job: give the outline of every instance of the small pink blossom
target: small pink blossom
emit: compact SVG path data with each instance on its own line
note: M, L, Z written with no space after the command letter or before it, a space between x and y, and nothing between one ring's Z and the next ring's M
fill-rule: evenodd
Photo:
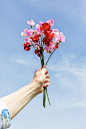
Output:
M40 27L43 23L42 20L41 22L40 20Z
M25 34L29 37L33 37L34 35L34 30L33 29L29 30L28 29L24 29Z
M31 45L31 39L27 37L28 38L24 38L24 41L29 42Z
M23 32L21 32L21 36L26 37L27 35Z
M49 44L49 47L52 51L55 47L51 41Z
M53 43L56 45L57 42L58 44L60 40L60 36L59 34L56 38L55 36Z
M41 32L40 28L38 28L34 31L38 34L41 35L43 35L42 30Z
M27 19L27 23L31 26L33 27L35 24L35 23L32 18L29 22Z
M65 37L61 31L59 34L60 35L55 35L54 41L53 42L54 44L62 42L65 42Z
M50 42L48 47L47 45L45 48L46 53L52 52L53 50L54 48L55 50L55 46L51 43L53 42Z
M53 26L54 24L54 20L50 19L46 21L50 26Z
M37 49L38 48L39 50L39 42L35 42L37 43L34 43L34 48Z
M58 33L59 32L58 29L53 29L52 32L54 33Z
M60 40L61 42L65 42L65 37L61 31L60 33Z
M24 41L28 42L28 38L24 38Z
M40 28L40 25L38 24L36 24L36 28Z
M54 29L53 28L52 33L54 33L54 38L58 36L59 34L59 33L58 29Z

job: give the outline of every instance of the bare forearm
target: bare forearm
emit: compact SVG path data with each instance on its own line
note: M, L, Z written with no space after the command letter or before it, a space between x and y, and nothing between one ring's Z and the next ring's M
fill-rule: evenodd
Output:
M25 107L38 93L37 86L36 85L38 84L34 83L30 83L29 85L23 87L17 91L11 94L1 98L5 103L7 106L11 119L11 120Z
M49 85L49 75L47 69L45 68L47 66L44 66L44 68L40 69L35 71L33 80L32 81L29 85L23 87L17 91L11 94L1 98L5 103L8 109L10 116L11 120L27 105L34 97L40 93L42 93L44 89L44 87L48 87Z

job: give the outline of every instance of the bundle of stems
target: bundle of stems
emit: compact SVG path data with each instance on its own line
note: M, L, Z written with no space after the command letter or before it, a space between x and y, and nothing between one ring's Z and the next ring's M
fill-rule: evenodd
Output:
M45 87L43 93L43 105L45 109L46 105L46 94L48 99L49 105L51 105L48 94L47 87ZM41 58L40 56L41 63L41 67L45 66L44 65L44 60L43 47L41 47ZM54 49L53 52L52 51L45 65L46 66L51 56L56 49Z

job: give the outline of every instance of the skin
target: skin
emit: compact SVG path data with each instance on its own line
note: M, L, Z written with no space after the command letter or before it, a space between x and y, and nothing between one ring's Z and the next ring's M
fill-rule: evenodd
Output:
M11 120L27 105L31 100L39 94L43 92L44 88L44 87L48 87L50 83L48 71L46 66L43 66L43 68L41 68L35 71L33 79L31 83L21 88L15 92L6 96L1 98L5 103L8 109L10 116Z

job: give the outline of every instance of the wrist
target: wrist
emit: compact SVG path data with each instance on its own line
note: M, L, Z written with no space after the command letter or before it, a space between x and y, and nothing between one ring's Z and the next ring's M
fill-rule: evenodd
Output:
M38 94L38 86L37 82L33 81L31 83L27 85L28 89L29 92L31 89L31 92L35 92L33 93Z
M44 91L43 84L44 83L40 83L39 80L37 80L33 79L31 83L34 87L35 85L35 90L37 93L38 94L42 93Z

